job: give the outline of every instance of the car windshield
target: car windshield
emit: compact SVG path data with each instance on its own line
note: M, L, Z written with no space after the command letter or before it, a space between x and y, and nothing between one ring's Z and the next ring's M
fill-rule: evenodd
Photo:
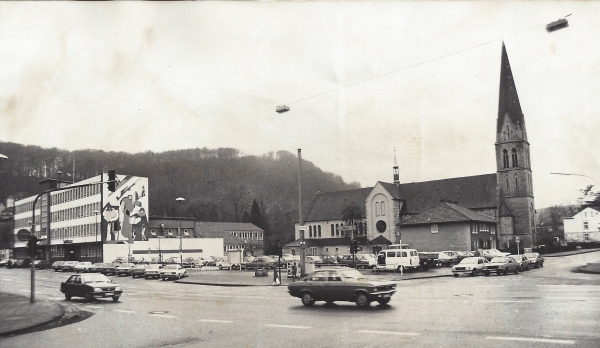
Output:
M168 265L167 264L166 269L177 269L177 265Z
M86 275L82 275L81 278L83 283L107 283L111 282L105 275L101 274L90 274Z
M81 262L77 265L80 266L87 266L91 265L91 262Z
M466 264L478 264L478 258L472 257L471 257L463 259L460 263L461 265Z
M340 272L342 276L343 279L350 280L352 279L357 280L366 280L366 279L363 274L362 274L357 270L344 270Z
M122 267L131 267L132 264L130 263L123 263L119 266Z
M537 256L537 254L533 253L525 253L527 254L523 254L528 258L536 258Z
M148 269L159 269L160 267L160 265L158 264L152 264L148 266Z
M146 265L142 264L137 264L139 265L135 265L134 268L139 269L145 269L146 267Z
M490 261L493 263L504 263L508 262L508 259L505 257L495 257Z

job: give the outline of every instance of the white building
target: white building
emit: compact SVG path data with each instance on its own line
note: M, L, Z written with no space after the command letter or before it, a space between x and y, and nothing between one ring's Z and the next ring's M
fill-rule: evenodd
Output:
M600 212L592 208L588 207L572 217L563 219L565 240L570 245L583 245L596 243L600 243Z

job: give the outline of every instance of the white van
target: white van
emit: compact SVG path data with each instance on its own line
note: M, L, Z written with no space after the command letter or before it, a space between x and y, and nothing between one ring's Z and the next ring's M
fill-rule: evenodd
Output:
M377 263L376 270L396 270L401 271L401 268L408 269L418 269L420 262L419 256L416 249L389 249L380 251L377 256Z

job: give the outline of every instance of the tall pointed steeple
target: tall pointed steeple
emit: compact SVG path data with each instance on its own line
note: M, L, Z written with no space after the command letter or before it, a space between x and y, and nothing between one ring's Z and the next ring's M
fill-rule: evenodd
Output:
M396 184L398 186L400 184L399 175L399 171L396 156L396 151L394 146L394 163L393 172L394 184Z
M514 79L512 73L505 45L502 43L501 70L497 125L497 142L509 140L523 140L527 141L527 136L525 126L524 116L522 112Z

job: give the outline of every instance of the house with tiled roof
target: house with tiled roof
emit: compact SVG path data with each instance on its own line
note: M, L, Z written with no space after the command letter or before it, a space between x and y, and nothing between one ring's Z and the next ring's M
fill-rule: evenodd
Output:
M264 250L264 230L251 223L217 222L195 222L195 231L200 238L223 238L223 244L224 252L231 250L246 250L250 249L254 251Z
M502 250L510 250L516 247L516 240L520 241L520 248L528 248L534 245L534 203L529 146L524 119L506 50L503 43L501 57L499 100L495 143L496 173L421 182L400 183L398 166L395 160L393 171L393 183L379 181L372 187L344 191L317 193L303 215L303 224L308 230L302 232L296 223L295 240L285 246L286 251L294 253L299 249L300 233L304 234L308 254L324 254L347 253L350 239L359 236L363 252L376 253L391 243L408 242L419 251L464 250L484 248L498 248ZM355 219L353 231L349 231L343 218L343 210L350 206L357 206L361 216Z

